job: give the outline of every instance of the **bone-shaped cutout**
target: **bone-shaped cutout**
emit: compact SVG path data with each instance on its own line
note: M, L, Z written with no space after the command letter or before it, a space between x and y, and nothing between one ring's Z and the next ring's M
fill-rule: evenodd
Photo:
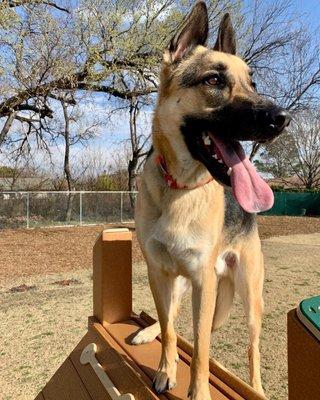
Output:
M111 396L112 400L136 400L132 394L125 394L121 395L120 393L103 369L103 368L96 358L97 347L95 343L91 343L84 348L81 354L80 359L80 363L84 365L90 364L96 374L110 396Z

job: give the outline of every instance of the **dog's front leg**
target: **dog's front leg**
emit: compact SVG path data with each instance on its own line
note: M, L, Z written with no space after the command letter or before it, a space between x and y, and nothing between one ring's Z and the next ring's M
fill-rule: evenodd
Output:
M179 297L178 286L178 278L170 276L162 271L155 270L150 267L149 276L150 284L155 302L159 319L161 330L162 352L158 370L155 376L153 384L155 391L160 394L175 387L176 385L176 374L178 357L177 348L177 339L174 327L174 319L177 313Z
M209 355L211 328L211 323L214 312L216 297L216 284L217 280L214 268L215 263L211 260L210 265L208 264L203 267L197 276L192 279L192 295L193 317L194 339L194 350L191 367L191 378L189 392L190 400L210 400L209 383Z

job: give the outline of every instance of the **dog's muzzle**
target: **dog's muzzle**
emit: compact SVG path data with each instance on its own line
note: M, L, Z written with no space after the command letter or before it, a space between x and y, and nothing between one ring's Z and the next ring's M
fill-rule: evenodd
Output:
M291 118L290 114L285 110L280 107L274 106L271 108L257 110L257 126L261 125L261 129L256 131L256 141L266 141L274 138L282 133L286 127L290 124Z

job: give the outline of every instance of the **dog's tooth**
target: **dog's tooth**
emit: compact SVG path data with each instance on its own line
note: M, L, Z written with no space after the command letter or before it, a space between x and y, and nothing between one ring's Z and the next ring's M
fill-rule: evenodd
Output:
M228 175L231 176L232 170L232 169L230 166L227 172Z
M210 145L211 144L211 140L209 136L205 136L203 140L205 145Z
M223 164L223 160L222 159L218 159L218 163Z
M218 157L215 153L212 157L216 159L217 161L218 159Z

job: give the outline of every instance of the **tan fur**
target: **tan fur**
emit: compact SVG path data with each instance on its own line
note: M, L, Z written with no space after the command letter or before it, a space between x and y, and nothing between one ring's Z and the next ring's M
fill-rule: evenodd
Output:
M197 57L207 53L201 61L205 70L210 63L220 61L228 65L228 72L233 78L233 84L225 100L230 102L234 96L245 96L253 91L249 85L248 67L242 60L234 56L214 51L208 52L206 48L199 46L191 57L174 69L170 63L170 56L165 52L158 101L153 120L153 138L154 152L147 160L144 170L136 208L136 232L148 266L149 281L156 305L162 334L162 354L157 374L155 378L155 387L159 392L176 385L176 335L174 329L174 320L178 310L181 297L186 287L186 281L191 281L194 331L194 353L191 369L190 396L192 400L210 400L208 381L209 369L208 364L211 328L216 329L223 324L228 317L235 291L239 293L243 301L248 320L250 339L249 357L250 361L250 379L254 388L263 393L260 375L259 338L263 306L262 296L263 274L263 262L259 237L256 230L249 235L240 237L230 244L223 232L224 212L224 188L215 181L192 190L173 190L167 188L162 175L155 162L158 153L164 155L170 172L179 183L193 185L211 177L206 168L191 157L180 131L180 126L183 116L190 112L203 111L207 106L204 93L200 88L187 88L179 86L179 77ZM159 332L157 324L151 329L140 332L134 340L135 344L143 343L154 339Z

